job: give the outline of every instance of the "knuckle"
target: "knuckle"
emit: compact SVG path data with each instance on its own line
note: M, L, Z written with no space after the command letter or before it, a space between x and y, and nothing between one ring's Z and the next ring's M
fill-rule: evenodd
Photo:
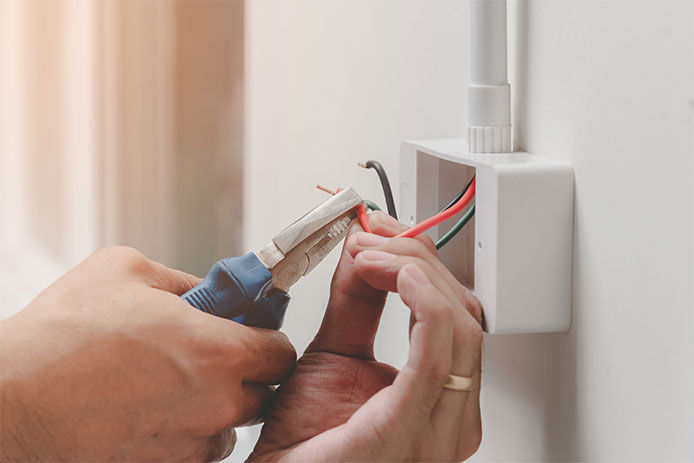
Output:
M283 340L284 350L284 354L286 355L287 361L291 363L295 363L297 359L297 352L295 348L290 341L286 334L281 332L277 332Z
M403 251L407 254L414 257L422 257L426 256L429 252L424 243L418 239L406 238L398 238L396 241L398 245L402 247Z
M359 247L357 243L357 238L355 233L350 233L350 234L345 241L345 242L344 246L350 256L354 257L358 252L359 251Z
M369 224L374 232L387 236L392 236L406 229L406 226L394 218L382 211L375 211L369 215Z
M92 256L96 258L102 259L116 260L135 259L140 257L144 258L144 256L137 250L131 247L125 246L109 246L96 251Z
M420 258L428 262L434 259L439 259L435 246L429 237L418 237L416 238L395 238L392 245L395 250L401 254Z
M461 285L457 288L460 293L460 297L459 297L468 313L472 316L479 325L482 325L483 309L481 303L478 298L471 293L466 287Z
M424 310L428 319L436 323L445 323L449 322L453 319L455 312L454 308L440 292L435 288L431 288L427 291L423 291L422 295L427 302L424 306Z
M154 267L149 259L137 251L134 253L128 253L123 255L121 264L123 269L127 272L137 276L148 277L154 273Z
M420 241L424 246L427 251L437 257L439 256L439 254L435 244L431 237L427 235L423 234L418 237L418 241Z
M288 371L287 375L292 370L297 360L297 353L295 348L291 343L288 337L283 333L279 331L270 330L270 335L274 338L275 342L273 343L276 347L276 351L270 354L277 357L280 364L285 366Z
M253 347L253 343L247 339L247 335L244 330L240 331L236 334L230 337L228 332L217 340L216 344L217 350L222 357L223 358L229 358L230 354L232 359L238 359L243 352Z
M144 271L148 272L151 271L151 262L139 251L133 248L124 246L114 246L101 249L92 255L93 259L101 261L107 261L110 267L118 268L138 274Z
M436 361L432 366L430 371L429 378L433 388L437 389L445 383L449 376L450 372L446 365L443 361Z
M222 372L228 373L235 377L244 355L243 354L247 348L252 348L252 345L245 340L243 331L239 330L234 326L235 322L220 319L217 323L227 325L224 329L217 332L205 330L205 336L196 336L196 341L201 353L206 359L205 363ZM209 314L200 313L200 317L209 317Z

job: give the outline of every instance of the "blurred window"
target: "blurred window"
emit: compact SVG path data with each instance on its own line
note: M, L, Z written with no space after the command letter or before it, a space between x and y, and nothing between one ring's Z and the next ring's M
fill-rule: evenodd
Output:
M242 206L243 90L243 2L135 1L122 2L5 0L0 5L0 120L0 295L6 303L0 310L0 317L21 308L44 285L98 247L117 244L135 246L150 257L194 273L203 273L218 256L240 253Z

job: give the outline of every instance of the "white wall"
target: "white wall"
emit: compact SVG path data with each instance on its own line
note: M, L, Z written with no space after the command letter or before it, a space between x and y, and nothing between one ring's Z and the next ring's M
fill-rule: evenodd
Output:
M392 185L397 188L399 144L403 138L437 137L461 133L465 127L464 112L467 51L464 46L452 53L449 44L464 43L465 28L459 23L464 16L463 1L402 2L374 1L260 1L248 2L246 21L246 97L245 228L245 246L253 248L267 243L274 233L327 196L314 187L318 182L331 187L354 186L365 196L385 205L376 174L356 167L356 162L373 158L381 160L393 177ZM289 331L302 349L319 324L333 265L327 262L293 290L296 308L287 321Z
M694 50L694 1L606 1L515 1L509 10L510 76L515 103L515 139L525 150L572 161L576 175L574 323L570 334L488 337L485 344L483 402L484 441L475 461L683 461L693 458L692 367L693 258ZM323 198L313 184L352 185L366 196L383 203L375 176L354 166L356 160L381 159L398 185L398 148L402 139L462 136L465 126L468 71L467 1L308 0L300 1L255 0L247 4L246 23L245 243L252 248L264 244L274 232ZM295 288L285 328L301 352L320 323L336 255ZM379 338L380 358L400 365L406 356L406 311L392 297Z

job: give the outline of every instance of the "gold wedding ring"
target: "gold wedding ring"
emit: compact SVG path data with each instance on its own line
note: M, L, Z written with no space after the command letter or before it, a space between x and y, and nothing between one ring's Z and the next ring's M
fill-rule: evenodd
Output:
M446 382L443 388L451 390L469 392L469 391L478 390L479 388L480 370L476 370L471 377L466 377L449 374Z

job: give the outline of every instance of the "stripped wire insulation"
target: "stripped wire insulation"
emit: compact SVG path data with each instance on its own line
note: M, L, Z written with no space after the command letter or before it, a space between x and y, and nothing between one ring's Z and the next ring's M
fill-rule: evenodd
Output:
M389 180L385 170L379 162L374 160L370 160L365 163L357 163L357 165L363 168L375 170L379 178L385 198L388 214L397 220L397 213Z
M475 211L475 207L476 177L474 176L457 197L452 201L438 213L396 236L399 237L414 237L452 217L471 205L464 215L436 244L438 250L447 243L469 222L474 215ZM379 207L370 201L366 201L358 207L357 212L360 223L365 232L371 232L368 223L368 215L366 211L367 205L372 211ZM317 188L330 194L334 195L343 189L339 187L336 192L321 185L317 185Z
M357 215L359 219L360 223L365 232L371 233L367 211L366 210L366 206L363 202L357 209ZM315 187L329 194L334 195L342 191L344 188L339 188L335 191L331 190L325 186L319 185Z
M398 235L396 237L406 237L410 238L415 237L427 230L452 217L464 209L471 202L475 195L476 183L474 177L469 187L459 199L450 208L446 209L427 219Z
M445 245L459 232L464 228L467 223L471 220L474 215L475 211L475 202L473 198L472 204L460 220L442 237L435 243L436 249L441 249Z

